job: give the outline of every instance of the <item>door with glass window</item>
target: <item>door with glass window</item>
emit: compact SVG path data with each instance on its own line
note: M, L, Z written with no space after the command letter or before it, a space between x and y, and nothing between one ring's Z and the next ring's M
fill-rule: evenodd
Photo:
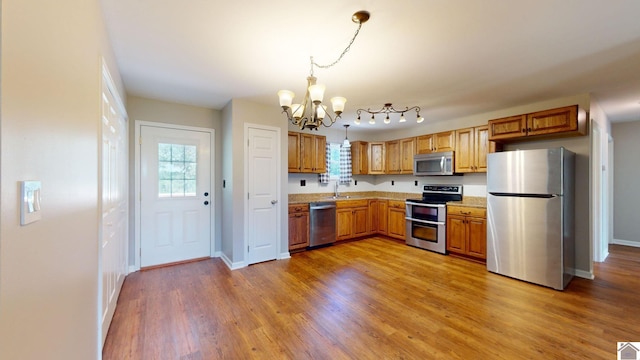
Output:
M211 208L213 201L211 191L211 134L207 132L149 126L141 126L140 177L140 206L141 267L147 267L211 256Z

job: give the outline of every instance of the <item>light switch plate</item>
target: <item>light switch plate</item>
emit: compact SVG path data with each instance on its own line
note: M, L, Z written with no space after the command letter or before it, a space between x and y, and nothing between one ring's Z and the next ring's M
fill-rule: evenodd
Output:
M20 206L21 212L21 225L26 225L41 219L41 181L21 181L21 202Z

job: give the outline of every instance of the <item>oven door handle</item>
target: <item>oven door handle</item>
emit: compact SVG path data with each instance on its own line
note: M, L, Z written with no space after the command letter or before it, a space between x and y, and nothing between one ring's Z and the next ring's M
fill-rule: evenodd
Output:
M416 219L409 217L405 217L405 219L410 221L415 222L427 224L434 225L445 225L445 223L443 222L436 222L424 220Z
M447 206L444 204L432 204L418 203L406 201L405 203L408 205L418 206L425 207L432 207L443 208Z

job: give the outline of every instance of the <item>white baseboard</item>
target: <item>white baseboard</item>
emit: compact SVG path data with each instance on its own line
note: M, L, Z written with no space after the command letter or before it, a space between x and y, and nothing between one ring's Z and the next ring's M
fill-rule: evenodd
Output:
M244 262L244 261L234 263L223 253L221 253L220 256L223 261L228 267L230 270L234 270L246 267L246 265Z
M576 269L574 275L577 277L593 280L595 277L593 273L587 271L579 270Z
M222 253L221 251L216 251L212 256L212 258L217 258L221 257Z
M139 271L140 269L138 268L134 265L130 265L128 270L128 274Z
M633 247L640 247L640 242L636 241L626 240L616 239L612 239L611 244L621 245Z
M285 259L289 259L291 258L290 253L291 252L284 252L286 253L281 253L279 257L277 258L280 260Z

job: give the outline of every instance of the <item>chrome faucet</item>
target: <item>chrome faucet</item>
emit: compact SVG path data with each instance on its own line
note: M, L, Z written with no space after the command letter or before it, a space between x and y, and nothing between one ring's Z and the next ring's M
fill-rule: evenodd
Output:
M339 182L337 179L335 183L334 197L338 197L340 196L338 188L339 186Z

